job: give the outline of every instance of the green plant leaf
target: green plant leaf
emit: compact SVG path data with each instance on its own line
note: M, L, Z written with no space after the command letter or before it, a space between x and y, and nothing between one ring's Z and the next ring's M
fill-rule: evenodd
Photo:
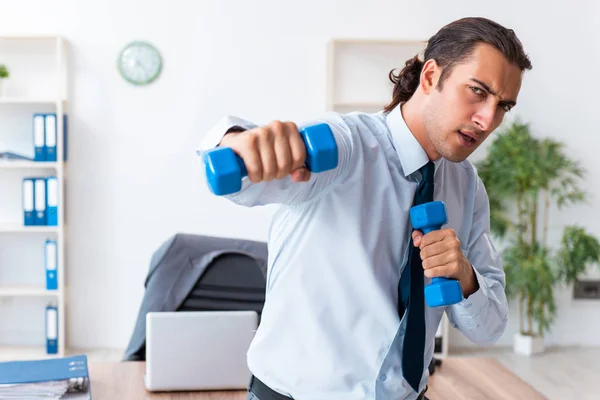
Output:
M475 164L489 197L491 231L494 235L506 240L509 244L502 256L506 278L506 292L509 299L516 299L522 307L521 311L522 331L526 334L543 334L549 330L556 314L556 307L553 291L555 285L562 282L571 283L583 272L590 263L600 263L600 245L597 239L579 227L565 227L560 247L555 253L547 245L547 232L551 218L550 211L558 210L587 201L587 194L581 186L587 174L579 162L568 155L564 144L554 139L533 137L531 126L517 119L495 135L484 159Z
M600 261L600 243L597 238L587 233L584 228L575 225L565 227L560 248L557 254L557 261L559 265L559 278L566 283L574 283L579 275L584 272L589 264L593 263L598 264Z

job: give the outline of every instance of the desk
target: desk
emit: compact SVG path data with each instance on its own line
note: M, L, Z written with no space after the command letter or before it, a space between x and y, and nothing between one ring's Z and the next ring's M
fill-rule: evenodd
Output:
M246 391L194 392L153 393L146 390L144 384L145 362L90 362L88 366L91 380L91 390L93 400L246 400Z
M542 400L546 399L531 386L504 367L497 360L486 358L450 358L443 360L442 366L430 378L427 395L430 400L462 400L466 399L505 400ZM140 400L246 400L246 391L151 393L145 390L143 378L145 371L145 364L141 362L123 362L101 363L91 362L89 366L93 400L100 400L135 399Z

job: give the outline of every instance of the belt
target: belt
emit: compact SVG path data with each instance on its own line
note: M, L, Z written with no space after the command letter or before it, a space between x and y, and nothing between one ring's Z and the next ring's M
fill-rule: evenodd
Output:
M260 400L293 400L293 398L286 396L274 391L256 377L252 375L249 386L249 390ZM425 394L428 388L427 385L424 390L418 396L417 400L428 400Z
M256 377L252 375L249 386L249 390L260 400L293 400L292 398L278 393L271 389Z

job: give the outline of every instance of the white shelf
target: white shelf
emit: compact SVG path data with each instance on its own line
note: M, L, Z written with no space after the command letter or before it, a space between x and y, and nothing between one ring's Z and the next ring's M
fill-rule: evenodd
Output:
M4 129L0 141L17 153L28 147L32 136L32 113L56 113L56 155L59 162L38 162L23 160L0 160L0 171L29 171L33 174L37 170L47 176L56 176L58 183L58 226L23 226L22 218L0 221L0 239L5 249L14 253L4 257L0 272L0 298L14 297L27 303L30 296L41 302L40 307L48 300L58 308L58 356L64 356L66 347L66 301L65 288L67 265L66 255L67 247L65 179L67 172L67 163L63 161L66 148L64 116L68 114L69 73L67 44L63 37L56 35L38 35L19 34L11 36L0 36L0 58L12 73L5 86L5 96L0 97L0 108ZM30 281L24 280L35 274L44 274L43 238L26 234L41 234L57 241L57 263L58 291L49 291L39 284L37 279L28 286L12 286L11 282L21 282L25 285ZM0 347L0 359L13 357L17 359L54 357L47 354L45 346L23 347L16 343L12 346L0 337L0 342L7 347ZM13 201L17 195L22 196L22 183L11 173L0 175L7 183L4 190L13 190L5 206L11 210L4 210L3 215L10 215L18 205L18 201ZM43 309L32 308L21 320L27 322L31 317L31 327L40 326ZM28 259L22 264L36 269L20 268L20 259ZM26 248L34 252L20 255ZM5 307L12 307L11 302L6 302ZM13 252L11 245L16 247Z
M331 105L331 111L335 111L341 113L346 113L355 111L368 112L368 113L377 112L383 110L388 103L382 102L338 102Z
M0 97L0 104L49 104L66 103L66 100L56 99L48 99L28 98L22 97L24 98L14 97Z
M59 233L59 226L27 226L16 224L0 224L0 233L25 233L29 232L32 233Z
M43 288L26 286L17 286L13 287L0 287L0 297L57 297L61 295L60 291L56 290L47 290Z
M22 160L16 160L12 161L0 160L0 169L31 169L50 168L57 169L61 167L61 163L55 162L38 162Z
M422 52L426 45L427 41L422 39L398 39L386 38L382 39L372 38L361 39L353 38L335 38L329 41L327 52L327 90L326 94L327 110L343 113L350 112L354 108L358 111L372 112L383 109L382 105L386 105L391 101L393 86L389 79L389 71L401 69L407 60Z
M41 346L0 346L0 361L9 361L32 360L41 359L56 358L62 355L60 354L47 354L45 346L39 345Z
M386 103L382 101L383 102L337 102L333 103L333 106L348 107L383 107L387 104Z

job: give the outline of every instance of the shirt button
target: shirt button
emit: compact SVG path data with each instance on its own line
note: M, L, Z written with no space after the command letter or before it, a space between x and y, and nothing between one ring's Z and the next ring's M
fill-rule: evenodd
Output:
M381 374L380 380L382 381L386 381L387 377L384 373L382 376Z

